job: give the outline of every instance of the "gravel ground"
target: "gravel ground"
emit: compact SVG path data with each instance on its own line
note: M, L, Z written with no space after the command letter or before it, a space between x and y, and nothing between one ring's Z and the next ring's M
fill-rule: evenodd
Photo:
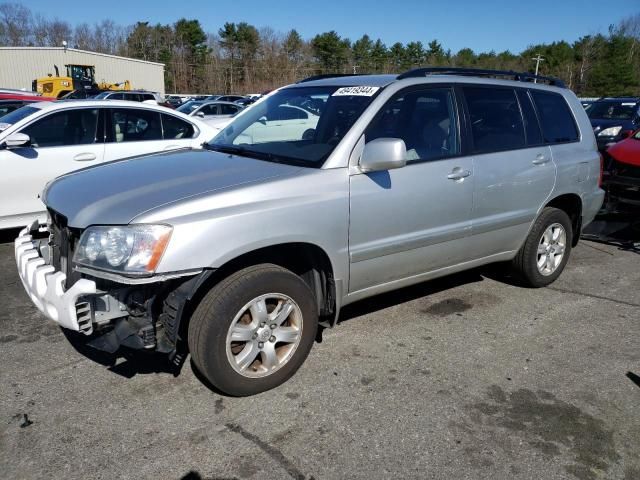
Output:
M360 302L345 310L337 327L326 332L298 373L281 388L250 398L238 399L217 395L202 384L188 362L176 378L153 356L144 361L121 358L113 365L75 349L60 329L40 315L27 298L15 272L12 245L7 234L0 246L0 415L0 478L130 479L314 478L547 479L640 479L640 256L637 251L585 241L574 251L566 271L550 289L530 290L510 285L491 268L475 270Z

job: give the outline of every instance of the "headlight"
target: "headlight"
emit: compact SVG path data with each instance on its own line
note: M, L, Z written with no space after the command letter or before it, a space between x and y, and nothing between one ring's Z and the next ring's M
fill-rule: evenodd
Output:
M598 136L603 136L614 137L618 135L622 129L622 126L618 126L614 127L610 127L603 130L598 133Z
M161 258L168 244L172 231L172 227L161 225L132 225L130 226L97 226L88 228L82 235L74 256L74 262L79 265L122 273L143 274L154 273Z

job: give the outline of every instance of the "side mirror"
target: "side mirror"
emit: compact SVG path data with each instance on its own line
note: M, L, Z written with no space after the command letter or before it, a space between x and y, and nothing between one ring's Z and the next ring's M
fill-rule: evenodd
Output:
M11 148L26 147L30 145L31 141L30 136L23 133L13 133L6 138L4 142L7 148Z
M260 117L257 121L262 124L265 125L266 125L267 121L267 117L265 116L261 116L263 117Z
M406 166L406 159L407 155L405 141L395 138L378 138L366 144L363 151L360 161L360 169L364 172L370 172L394 169Z
M195 114L195 116L196 116L200 118L205 118L205 116L204 112L200 111Z

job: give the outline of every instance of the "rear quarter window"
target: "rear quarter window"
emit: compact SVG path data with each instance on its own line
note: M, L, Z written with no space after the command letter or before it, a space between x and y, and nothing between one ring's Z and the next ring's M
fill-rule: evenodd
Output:
M579 140L579 133L572 113L566 101L561 95L554 93L532 90L531 94L536 107L542 128L542 132L545 143L561 143L574 142Z

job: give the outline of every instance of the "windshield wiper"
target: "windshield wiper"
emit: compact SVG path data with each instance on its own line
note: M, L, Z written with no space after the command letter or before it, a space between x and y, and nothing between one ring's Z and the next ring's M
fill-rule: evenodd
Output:
M202 145L205 149L234 155L238 155L256 159L269 161L277 163L287 163L270 153L246 149L246 148L228 145L222 145L206 143Z

